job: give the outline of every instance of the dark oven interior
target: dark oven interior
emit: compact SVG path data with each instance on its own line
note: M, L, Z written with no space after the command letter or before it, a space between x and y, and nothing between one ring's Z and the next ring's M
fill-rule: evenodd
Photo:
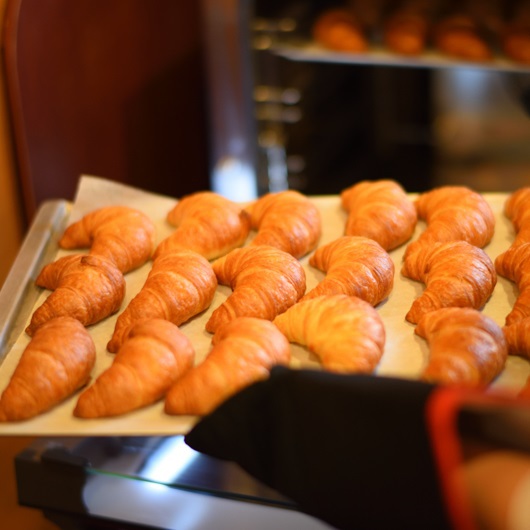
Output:
M484 62L443 56L428 37L425 50L418 56L396 54L386 49L383 34L385 20L403 1L345 1L257 0L251 3L249 28L252 66L251 73L255 122L258 184L261 192L289 187L310 194L334 194L357 180L391 178L400 181L409 192L421 191L437 185L463 183L481 191L509 191L527 181L530 165L530 138L528 64L506 59L499 44L490 39L493 56ZM368 48L360 53L327 48L315 40L314 25L320 15L331 8L348 9L361 14L363 7L378 11L376 20L366 32ZM497 9L506 25L519 2L496 2L483 0L482 9ZM452 4L447 1L438 6L437 17L457 10L468 9L477 2L465 1Z

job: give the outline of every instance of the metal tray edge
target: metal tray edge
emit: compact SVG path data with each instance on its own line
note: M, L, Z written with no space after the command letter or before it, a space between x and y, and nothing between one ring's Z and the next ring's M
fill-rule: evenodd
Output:
M51 256L57 249L51 242L57 239L63 228L70 211L71 205L67 200L52 200L42 203L23 241L20 249L0 291L0 365L18 336L25 321L39 294L40 290L35 286L34 281L44 262L49 260Z

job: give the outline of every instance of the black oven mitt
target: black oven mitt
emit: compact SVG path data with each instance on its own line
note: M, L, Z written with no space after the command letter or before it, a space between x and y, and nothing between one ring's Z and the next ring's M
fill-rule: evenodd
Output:
M251 475L294 501L301 511L316 517L338 528L366 530L404 529L439 530L452 528L443 499L425 420L425 402L435 387L430 384L389 377L362 375L342 375L313 370L294 370L277 366L272 371L270 379L254 384L232 397L199 422L185 438L188 445L198 451L217 458L236 462Z

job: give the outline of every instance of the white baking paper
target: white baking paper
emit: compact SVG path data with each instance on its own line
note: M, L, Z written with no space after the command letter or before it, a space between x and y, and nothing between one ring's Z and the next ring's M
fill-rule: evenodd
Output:
M184 434L193 426L197 418L170 416L163 413L163 404L159 403L117 418L90 420L75 418L72 413L79 392L52 410L28 421L0 424L0 434L35 435L165 435ZM376 371L378 375L417 378L428 359L428 347L424 340L414 334L414 326L404 320L412 302L423 291L423 284L406 279L400 275L402 257L405 249L405 245L390 253L396 268L394 288L388 299L377 307L384 321L387 337L384 355ZM164 218L178 199L158 195L101 178L86 176L81 179L67 224L76 220L96 208L108 205L127 205L145 212L156 223L158 243L173 231ZM205 331L204 326L213 310L221 304L230 293L229 287L219 286L210 309L179 327L193 342L196 352L196 363L202 361L211 348L211 335ZM347 214L341 209L339 197L335 196L310 197L319 208L323 218L323 230L320 246L342 236ZM497 221L494 238L485 250L492 259L509 247L514 235L512 225L502 214L506 194L489 193L484 195L495 212ZM501 326L515 300L516 288L511 282L499 277L495 292L483 310ZM514 393L521 388L530 373L530 366L527 360L517 357L510 357L503 374L492 384L492 388ZM93 379L111 364L114 355L106 352L106 345L113 331L117 314L89 328L97 347L97 361L93 373ZM0 367L0 391L5 388L23 350L30 338L22 333ZM150 268L148 264L126 275L127 289L122 309L142 286ZM292 344L292 366L320 368L317 359L303 347ZM323 274L308 265L309 255L301 260L307 274L307 290L311 289L323 278ZM43 301L49 292L43 291L35 307ZM420 221L413 240L425 226ZM56 259L68 252L57 249Z

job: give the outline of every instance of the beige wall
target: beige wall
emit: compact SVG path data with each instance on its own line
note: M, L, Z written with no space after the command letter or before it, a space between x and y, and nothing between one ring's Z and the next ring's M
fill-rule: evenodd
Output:
M21 206L17 194L15 165L12 138L11 138L3 64L0 77L0 287L8 273L15 258L23 238L21 216ZM0 0L0 19L2 23L0 27L0 35L3 41L3 22L7 0Z

